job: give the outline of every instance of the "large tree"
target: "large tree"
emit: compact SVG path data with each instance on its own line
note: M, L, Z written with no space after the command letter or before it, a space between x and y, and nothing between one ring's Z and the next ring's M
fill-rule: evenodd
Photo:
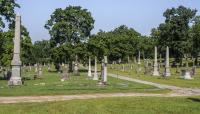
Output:
M4 19L8 22L10 22L14 21L15 13L14 8L17 7L19 8L20 6L14 1L16 0L0 0L0 30L1 32L4 27L5 29L5 22L3 21Z
M63 45L69 49L65 50L66 51L72 51L72 54L71 52L68 59L71 63L75 58L75 55L81 56L79 52L80 52L80 45L88 40L88 38L90 35L90 33L94 26L94 20L92 17L90 12L86 9L84 9L79 6L70 6L63 9L59 8L55 10L51 16L50 20L45 24L45 28L49 30L49 33L51 37L50 42L51 46L55 52L56 49L60 49L57 47L63 46ZM57 57L57 55L55 55L51 57ZM70 53L68 52L63 52L66 53ZM64 62L63 59L62 62ZM53 61L56 62L58 61Z
M183 56L184 58L184 55L189 53L191 49L191 41L189 36L189 32L190 28L189 25L191 21L195 16L197 11L183 6L179 6L178 8L174 8L168 9L164 12L163 16L165 17L165 23L160 24L158 28L152 30L152 37L155 38L160 49L163 50L167 46L171 47L170 48L171 53L173 54L177 61L180 61Z

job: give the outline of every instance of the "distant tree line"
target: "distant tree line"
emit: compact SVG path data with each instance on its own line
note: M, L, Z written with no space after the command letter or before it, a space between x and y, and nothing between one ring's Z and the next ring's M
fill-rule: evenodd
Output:
M176 8L167 9L163 14L165 18L165 22L160 24L157 28L153 28L150 36L144 36L132 28L127 27L126 25L122 25L118 27L111 31L107 31L99 30L99 32L95 34L91 34L91 31L94 27L95 20L93 19L92 15L88 10L83 8L79 6L69 6L64 9L58 8L51 14L51 18L46 22L45 27L48 30L51 37L50 40L37 41L34 43L32 43L28 30L22 25L22 42L21 55L22 61L24 65L39 63L41 64L53 62L56 66L62 63L68 63L71 67L76 60L81 63L85 63L90 55L92 57L96 56L100 62L103 58L103 56L108 56L109 61L115 61L122 60L123 62L127 62L129 57L132 60L137 58L139 50L143 59L152 58L154 53L153 50L154 46L158 46L159 51L164 58L165 50L166 46L169 46L170 50L170 56L175 58L175 62L182 63L182 59L185 58L192 57L196 59L196 63L197 65L200 49L200 16L196 15L197 10L184 7L185 6L180 6ZM14 9L16 7L21 7L13 0L0 0L0 66L9 66L12 59L13 52L14 22L14 18L15 14ZM5 20L9 24L9 28L7 31L3 31L5 27Z

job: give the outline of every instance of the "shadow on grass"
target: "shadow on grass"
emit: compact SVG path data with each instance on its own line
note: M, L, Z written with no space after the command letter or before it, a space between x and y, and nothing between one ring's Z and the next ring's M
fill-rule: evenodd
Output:
M200 104L200 99L198 98L186 98L194 102L199 102Z

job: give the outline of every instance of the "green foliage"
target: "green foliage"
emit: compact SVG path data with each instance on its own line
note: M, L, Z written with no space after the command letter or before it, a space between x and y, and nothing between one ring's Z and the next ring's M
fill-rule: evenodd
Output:
M0 0L0 30L1 32L3 27L4 28L5 27L5 23L3 21L4 19L9 22L10 22L14 21L15 13L14 12L14 8L17 7L19 8L20 6L14 1L16 0Z
M158 28L152 30L152 37L156 40L158 45L162 52L166 47L168 45L172 54L176 59L176 60L180 60L180 58L184 57L184 53L185 54L191 53L190 52L192 45L189 35L189 31L190 29L189 25L191 21L195 16L197 11L183 6L179 6L178 8L174 8L168 9L165 11L163 15L166 19L165 18L165 23L160 24Z

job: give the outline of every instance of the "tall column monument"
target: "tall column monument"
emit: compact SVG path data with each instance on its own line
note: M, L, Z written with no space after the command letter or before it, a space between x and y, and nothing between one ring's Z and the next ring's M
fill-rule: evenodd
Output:
M8 83L10 85L14 85L12 86L18 85L22 85L21 76L21 63L22 65L20 58L20 42L21 34L20 30L21 24L21 16L18 14L17 13L15 20L15 36L13 42L14 40L14 47L13 58L11 62L12 70L12 74L10 79Z
M170 76L171 76L170 70L169 59L169 47L167 46L166 50L166 54L165 67L164 75L165 77Z
M154 63L153 70L154 68L153 72L153 76L159 76L158 68L157 55L157 47L155 46L154 59Z

